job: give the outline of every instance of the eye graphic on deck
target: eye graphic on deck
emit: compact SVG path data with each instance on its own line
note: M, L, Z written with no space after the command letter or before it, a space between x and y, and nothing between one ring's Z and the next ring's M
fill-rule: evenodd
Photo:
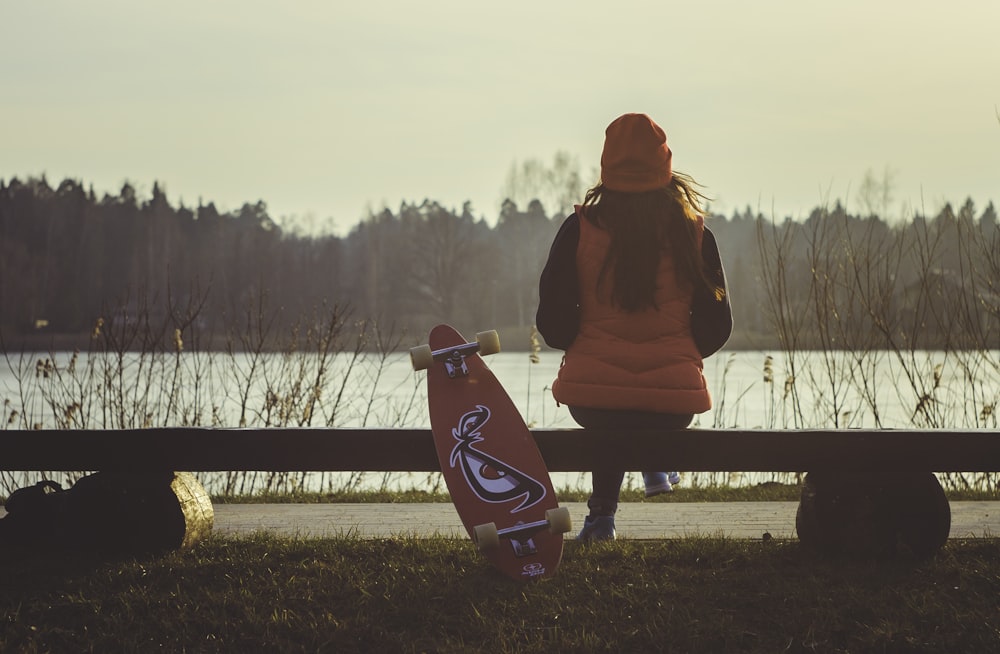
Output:
M491 415L489 408L483 405L476 405L475 409L464 414L452 430L452 434L458 442L451 453L450 464L452 468L460 466L469 486L481 500L493 503L501 503L522 500L510 513L521 511L540 502L547 495L543 484L504 462L475 448L475 443L487 440L482 432Z

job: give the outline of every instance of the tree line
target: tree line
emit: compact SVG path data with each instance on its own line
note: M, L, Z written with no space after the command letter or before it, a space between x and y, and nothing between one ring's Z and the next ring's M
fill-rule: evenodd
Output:
M101 198L77 180L65 179L54 187L43 177L0 181L0 332L7 343L42 342L57 335L87 335L102 321L145 320L163 335L182 334L191 348L200 346L189 334L201 334L201 347L218 347L218 336L241 326L266 324L270 330L294 329L323 307L336 306L410 336L405 340L419 342L434 323L450 322L467 334L491 328L527 330L533 322L539 274L566 208L549 215L541 201L505 202L492 222L474 214L469 203L457 210L430 200L371 213L345 236L306 236L281 227L269 214L265 202L247 203L235 211L221 212L211 202L193 207L172 204L159 184L154 184L150 198L140 198L131 183ZM916 213L906 222L890 223L878 215L878 203L868 203L861 214L848 212L840 203L814 209L805 221L773 219L747 208L726 216L710 214L705 221L718 237L729 281L736 328L731 348L848 348L898 344L926 347L1000 347L1000 228L993 203L979 211L969 199L957 209L948 203L932 216Z

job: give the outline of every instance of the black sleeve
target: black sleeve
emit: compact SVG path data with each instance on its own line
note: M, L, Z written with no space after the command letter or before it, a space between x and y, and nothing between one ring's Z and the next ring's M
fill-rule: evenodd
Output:
M536 314L536 327L549 347L566 350L575 339L579 328L580 314L578 280L576 266L576 253L580 235L579 217L574 213L563 222L552 244L547 261L541 275L539 285L539 304Z
M706 270L709 274L710 280L723 290L722 298L718 298L708 290L702 289L696 292L692 305L691 323L693 336L702 358L710 356L721 349L731 335L733 326L730 300L724 271L717 243L713 233L705 227L702 244L702 256Z

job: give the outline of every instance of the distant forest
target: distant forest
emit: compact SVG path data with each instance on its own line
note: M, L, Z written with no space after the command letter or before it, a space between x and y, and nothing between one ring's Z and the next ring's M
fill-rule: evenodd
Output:
M223 214L211 202L194 207L172 204L156 183L149 198L141 198L127 182L117 195L98 196L79 181L66 179L53 188L45 178L0 180L0 330L7 350L70 342L83 349L98 320L144 320L161 326L163 334L183 333L186 347L218 347L225 334L265 315L275 329L290 329L333 305L404 335L404 346L421 341L432 324L448 321L466 333L496 328L526 335L534 319L539 274L564 213L549 216L541 202L504 203L494 221L474 216L469 205L455 211L430 200L372 214L344 236L309 237L280 228L261 201ZM956 210L950 203L933 216L918 215L892 225L875 214L851 215L839 204L814 209L805 221L775 221L747 208L730 216L710 215L705 219L720 243L730 287L736 329L731 349L895 347L959 347L1000 348L1000 234L995 206L978 209L969 199ZM505 341L506 349L528 348L525 343Z

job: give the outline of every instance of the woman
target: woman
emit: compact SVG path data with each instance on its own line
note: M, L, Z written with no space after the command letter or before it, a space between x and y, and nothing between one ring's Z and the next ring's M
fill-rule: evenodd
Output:
M608 126L601 161L601 182L587 193L583 205L564 221L555 239L540 281L540 301L535 322L547 345L566 351L552 394L583 428L643 428L677 429L689 426L694 415L711 409L711 399L702 373L703 359L721 348L732 333L732 319L724 272L714 236L705 228L698 199L703 199L691 178L672 170L672 155L662 129L646 114L624 114ZM589 512L578 538L585 541L615 538L614 518L625 472L621 470L594 470ZM666 473L644 473L648 488L662 482Z

